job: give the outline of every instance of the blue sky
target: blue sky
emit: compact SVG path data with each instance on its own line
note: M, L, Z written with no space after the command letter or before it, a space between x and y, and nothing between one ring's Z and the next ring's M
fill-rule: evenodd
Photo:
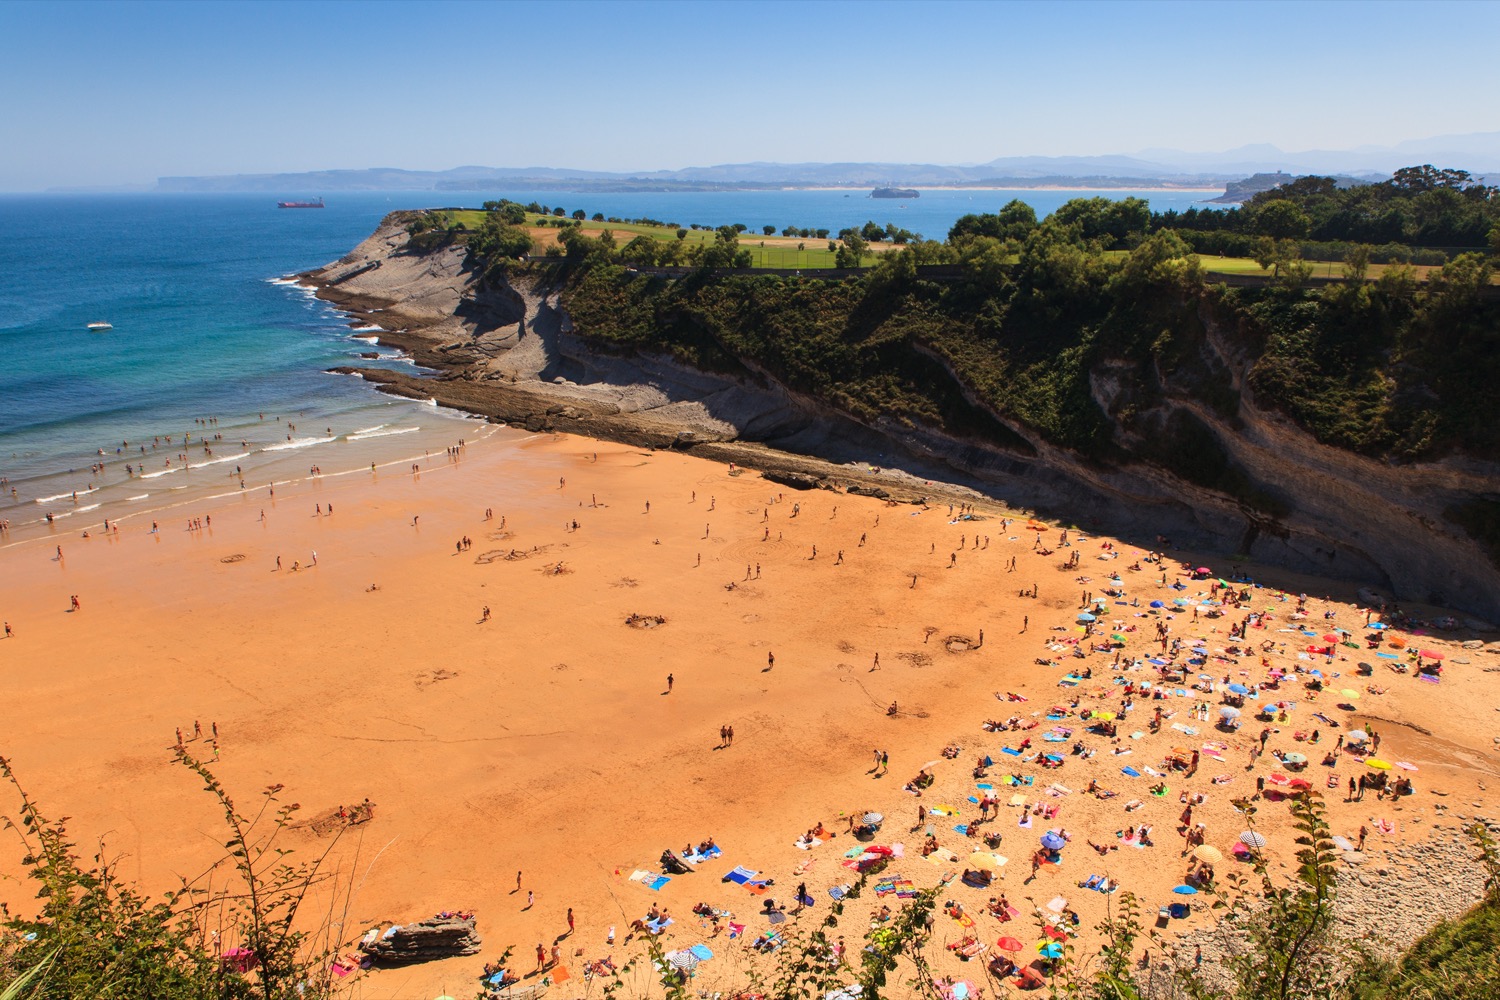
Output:
M1266 141L1287 150L1384 145L1438 134L1500 130L1499 3L859 3L87 3L0 2L0 190L152 181L156 176L383 166L436 170L466 164L644 170L728 162L870 160L971 163L1002 156L1127 153L1153 147L1212 151Z

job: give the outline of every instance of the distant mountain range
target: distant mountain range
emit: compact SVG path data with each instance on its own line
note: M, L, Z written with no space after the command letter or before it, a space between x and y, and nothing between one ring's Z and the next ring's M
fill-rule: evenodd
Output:
M1034 187L1048 186L1165 188L1178 187L1219 187L1257 173L1332 174L1371 180L1382 179L1398 168L1425 163L1468 170L1478 175L1500 174L1500 132L1483 132L1408 141L1389 147L1284 152L1270 144L1250 145L1222 152L1198 153L1152 148L1133 155L1003 157L978 165L943 165L912 163L793 163L752 162L645 172L611 172L548 167L460 167L440 172L377 168L288 173L159 178L155 190L171 192L328 192L358 190L414 190L465 191L547 189L663 191L800 187L947 186Z

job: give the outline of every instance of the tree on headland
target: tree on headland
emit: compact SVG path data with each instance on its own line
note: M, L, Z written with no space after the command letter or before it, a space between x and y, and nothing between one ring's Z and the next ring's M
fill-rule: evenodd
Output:
M763 225L762 230L764 235L769 236L774 235L776 231L775 225Z
M572 218L579 221L583 221L588 217L585 211L581 209L577 209L572 214Z

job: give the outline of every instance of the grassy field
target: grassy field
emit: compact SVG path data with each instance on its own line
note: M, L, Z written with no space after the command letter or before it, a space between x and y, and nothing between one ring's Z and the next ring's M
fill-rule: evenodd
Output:
M747 231L740 235L740 247L751 252L753 268L794 269L836 267L834 253L827 250L827 239L766 236ZM583 220L579 225L585 235L596 237L608 229L621 246L639 235L662 242L677 241L677 230L671 227ZM1258 275L1266 273L1253 259L1204 255L1199 258L1207 272L1231 275ZM539 253L558 243L559 229L542 221L554 221L556 217L527 213L526 226ZM487 214L483 210L464 209L445 212L449 226L461 224L468 229L478 229ZM1343 277L1342 265L1337 262L1310 262L1313 267L1313 277ZM713 230L689 228L683 241L690 245L711 243L715 238ZM885 253L900 248L888 242L870 245L871 254ZM1377 278L1389 265L1370 264L1368 278ZM1415 269L1421 281L1436 267L1419 265ZM1125 256L1129 251L1107 251L1107 256ZM1500 285L1500 270L1491 281Z
M740 235L740 248L751 252L753 268L830 268L835 266L834 252L827 250L827 239L766 236L747 231ZM587 236L596 237L606 230L611 231L620 246L639 235L662 242L674 242L678 240L676 228L628 223L614 223L584 220L579 223L580 231ZM541 221L555 217L527 213L526 225L539 253L557 243L560 230ZM486 213L480 210L456 210L446 213L449 225L461 224L468 229L476 229L483 223ZM689 228L683 241L689 245L699 245L713 242L717 235L711 230ZM891 244L873 244L871 253L879 254L896 248Z

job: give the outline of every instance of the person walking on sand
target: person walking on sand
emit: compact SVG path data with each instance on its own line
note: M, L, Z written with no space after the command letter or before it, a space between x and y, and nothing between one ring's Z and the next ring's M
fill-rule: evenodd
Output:
M534 904L534 890L527 890L527 904L525 909L530 910Z
M726 746L732 746L734 735L734 730L732 725L727 727L727 737Z
M775 660L774 653L768 651L768 663L767 670L774 668Z
M573 909L569 906L566 916L568 927L568 933L571 937L575 930L575 921Z
M667 677L667 693L670 694L673 688L674 681L674 677L672 673L669 673Z
M539 942L536 947L536 971L539 972L545 968L546 958L546 951L543 943Z
M522 885L522 872L518 869L516 876L516 892L521 891Z

